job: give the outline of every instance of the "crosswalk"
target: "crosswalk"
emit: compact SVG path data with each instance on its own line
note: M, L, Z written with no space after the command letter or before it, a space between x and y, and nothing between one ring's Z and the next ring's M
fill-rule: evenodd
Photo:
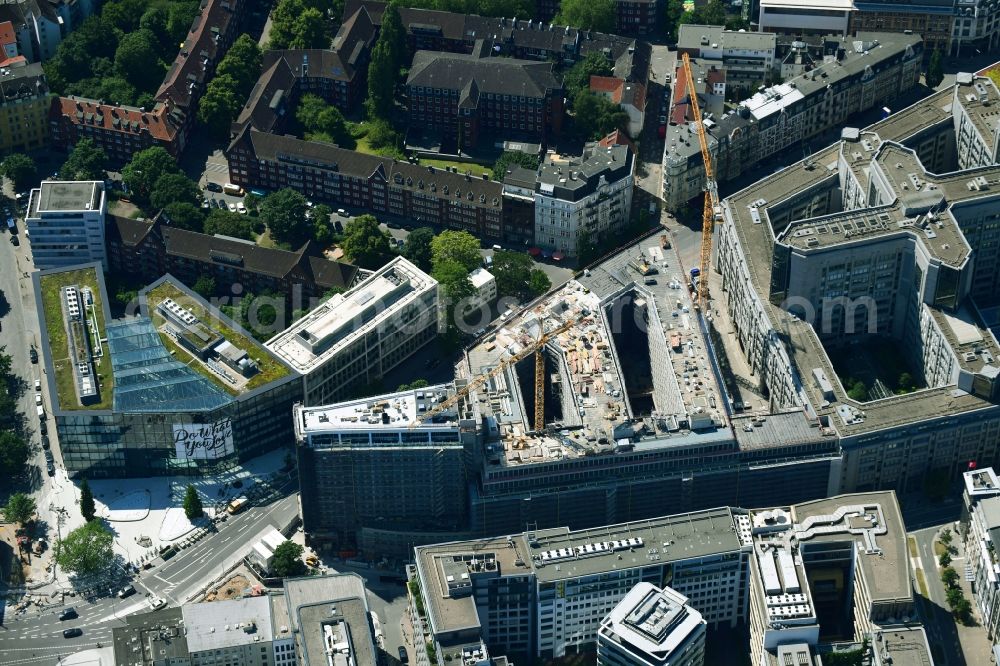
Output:
M207 162L206 165L205 171L209 172L228 173L228 167L225 163Z

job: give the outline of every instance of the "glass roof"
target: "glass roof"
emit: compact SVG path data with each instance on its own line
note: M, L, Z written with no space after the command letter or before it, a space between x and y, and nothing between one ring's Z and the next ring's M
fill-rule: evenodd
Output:
M107 330L114 380L113 409L119 412L167 412L209 410L227 404L232 400L228 393L197 371L174 359L162 342L149 318L134 318L109 324Z

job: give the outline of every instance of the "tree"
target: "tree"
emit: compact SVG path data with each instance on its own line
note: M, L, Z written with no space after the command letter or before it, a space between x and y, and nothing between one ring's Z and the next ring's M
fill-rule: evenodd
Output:
M532 292L530 282L534 264L529 256L523 253L504 250L498 250L493 252L493 264L490 272L494 275L496 282L498 295L502 297L506 296L520 298L528 298Z
M854 381L848 391L848 397L855 401L862 402L867 401L868 392L867 388L863 381Z
M101 15L115 28L122 34L127 34L133 32L139 27L147 6L145 0L115 0L112 2L106 3L102 10Z
M246 216L220 209L210 211L204 222L203 232L210 235L218 234L246 240L254 240L252 225Z
M949 553L946 551L941 553L939 557L939 562L940 566L945 567L951 564L952 559Z
M228 139L232 123L237 118L242 102L236 90L239 84L231 75L214 76L206 88L205 93L200 101L197 115L199 122L207 126L213 136L220 140Z
M320 97L311 94L307 94L302 96L296 111L296 118L311 135L306 137L311 140L326 140L344 147L353 147L354 141L347 127L346 121L339 109L327 103Z
M528 284L528 288L532 295L537 297L547 292L551 287L551 281L544 271L540 269L532 269L529 275Z
M441 263L452 261L456 262L464 268L467 274L481 264L480 240L468 232L447 230L435 237L431 242L432 258L432 265L435 271Z
M37 182L38 177L35 163L29 156L19 153L14 153L9 155L0 162L0 174L12 181L14 187L16 191L20 191Z
M193 485L189 484L186 490L183 505L186 517L191 521L204 516L204 511L201 500L196 489Z
M198 278L192 288L196 293L206 299L212 297L216 292L217 285L214 277L206 274L201 274Z
M629 116L622 108L603 97L593 93L588 90L584 90L577 95L574 102L574 127L577 135L586 139L599 139L616 129L627 130L629 122Z
M379 40L387 45L391 56L391 60L397 73L403 62L406 50L406 33L402 22L397 3L390 3L386 8L383 14L380 29Z
M18 492L11 495L2 510L4 518L7 522L16 523L23 526L32 520L37 507L34 499L23 493Z
M181 202L192 204L200 204L201 194L196 183L182 173L165 173L158 178L153 187L150 197L150 202L154 209L161 209L172 203Z
M722 0L710 0L701 10L699 23L709 25L724 26L726 22L726 9Z
M954 610L960 601L964 599L964 595L960 587L954 586L948 588L946 591L946 600L950 607Z
M425 272L431 272L432 253L431 246L434 237L434 233L432 229L428 227L421 227L409 233L404 248L403 255Z
M383 265L390 252L389 237L379 226L377 219L373 215L365 214L352 219L345 227L344 234L341 246L346 256L355 264L362 268L375 269Z
M142 203L147 203L156 183L163 174L174 174L181 173L176 161L163 147L155 146L134 154L131 161L122 169L122 180L135 199Z
M7 479L23 474L30 452L29 445L24 439L11 430L0 431L0 477ZM0 393L6 392L0 388Z
M368 96L365 102L365 107L368 117L373 118L389 119L394 106L394 97L395 79L399 70L394 68L390 47L384 41L379 40L373 49L369 65L368 78Z
M329 23L323 13L316 9L306 9L296 20L293 29L295 34L289 44L289 48L304 49L319 49L329 47L331 38L328 28Z
M326 246L332 243L334 239L334 229L330 222L330 218L333 212L332 208L324 204L318 204L312 208L312 234L317 243Z
M81 513L85 521L89 522L95 519L96 513L96 507L93 494L85 477L81 482L80 487L80 496L79 505Z
M971 621L972 608L971 603L968 599L963 596L961 599L957 600L953 607L953 611L956 617L964 624L969 624Z
M941 571L940 578L946 588L957 586L959 579L959 575L955 569L949 566L945 566Z
M677 40L678 27L680 24L680 20L684 13L684 0L666 0L666 4L663 17L664 19L664 32L673 43Z
M216 76L227 76L232 78L236 83L238 95L243 99L247 96L260 76L262 67L262 52L255 40L247 34L242 34L233 44L217 67Z
M944 81L943 60L940 50L935 49L931 56L925 76L926 85L930 88L935 89Z
M504 151L494 164L493 171L493 180L502 182L509 168L513 166L519 166L532 171L536 171L539 166L539 160L537 156L517 151Z
M105 570L113 560L112 544L114 535L98 520L93 520L72 531L58 543L55 558L58 565L68 572L81 576L93 575Z
M271 567L272 573L280 577L287 577L301 575L305 573L306 567L301 558L304 550L302 546L294 542L286 540L275 549Z
M184 40L199 10L199 2L178 2L169 4L169 19L167 28L171 37L172 43L176 44Z
M560 11L552 21L557 24L576 27L580 29L604 32L613 32L615 27L616 11L614 0L562 0L560 4Z
M103 100L114 104L135 105L139 104L140 93L128 82L119 76L112 75L100 76L95 73L95 77L86 79L70 84L65 91L69 94Z
M469 278L469 270L459 261L453 258L445 257L434 261L434 268L432 275L438 281L441 297L445 305L446 329L445 335L446 341L454 342L458 340L458 326L461 313L460 305L463 300L475 296L476 290Z
M269 34L269 49L296 48L327 48L332 35L329 31L330 25L325 13L333 8L334 3L329 0L281 0L271 13L271 30ZM303 21L304 16L308 20Z
M83 138L78 141L59 171L59 177L65 180L104 180L108 175L108 156L104 153L104 149L96 144L93 139Z
M950 529L943 529L939 537L940 541L947 546L951 544L953 540L953 536Z
M591 51L583 58L577 62L567 71L563 83L567 98L573 100L580 91L589 89L591 76L610 76L613 72L612 62L600 51Z
M412 390L423 388L429 386L429 382L425 379L420 378L409 383L402 384L397 388L397 392Z
M139 27L149 31L155 36L159 54L162 59L171 58L171 51L176 45L168 29L169 19L169 11L165 5L155 5L148 8L142 16L139 22Z
M167 205L162 211L162 215L165 221L172 226L190 231L202 232L205 216L203 212L199 207L187 202L174 202Z
M149 29L141 29L137 31L126 34L122 39L115 54L115 67L122 77L137 89L147 91L155 91L161 82L165 71L165 67L158 54L156 37Z
M307 209L305 197L298 192L289 188L284 189L268 194L264 199L259 208L261 217L270 231L272 238L281 241L297 241L305 237L309 230L309 225L305 215Z

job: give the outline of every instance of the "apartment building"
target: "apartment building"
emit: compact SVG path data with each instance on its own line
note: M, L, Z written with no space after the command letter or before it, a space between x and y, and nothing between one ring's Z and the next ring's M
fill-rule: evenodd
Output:
M612 103L617 105L627 113L629 118L628 132L631 137L638 137L644 126L646 103L646 88L642 84L630 82L615 77L597 76L591 76L589 85L592 92L603 97Z
M313 200L411 219L419 223L467 231L481 238L505 240L517 231L508 228L503 213L502 185L487 178L477 178L456 168L423 167L411 163L339 148L325 143L311 142L257 130L247 124L234 139L227 150L230 169L230 181L248 188L260 188L272 191L289 186Z
M944 55L950 54L953 41L953 26L959 22L955 15L961 12L960 7L980 5L979 0L922 0L916 3L905 0L855 0L855 9L851 17L851 31L911 33L920 36L923 40L925 61L936 49Z
M25 220L35 268L45 270L95 262L100 262L104 270L109 270L105 242L106 199L103 181L43 181L39 188L31 189Z
M465 528L468 520L467 484L469 480L464 460L476 442L476 425L472 415L459 416L459 409L449 409L426 419L422 417L455 390L450 385L438 385L319 407L296 406L293 416L298 447L303 527L313 546L335 546L340 550L357 550L361 527L383 530L404 529L411 532L427 532L424 542L442 539Z
M952 54L957 58L975 56L993 49L1000 43L1000 8L994 3L987 0L957 0L954 6L954 22L952 30Z
M630 148L623 145L605 147L590 143L580 157L567 157L555 154L547 155L537 174L534 194L535 204L535 244L569 256L578 256L587 244L599 245L602 239L623 231L630 219L635 166L635 157Z
M99 4L91 0L16 0L0 5L0 21L10 23L16 39L16 51L30 62L42 62L52 57L62 40L96 10ZM8 58L13 57L4 45Z
M438 282L404 258L397 257L344 293L333 296L266 343L268 349L304 376L305 404L309 406L326 404L346 398L363 387L374 383L436 335L438 322Z
M12 23L10 20L0 22L0 49L2 49L3 57L0 61L0 66L6 66L14 59L19 57L18 45L17 36ZM25 56L19 56L23 59Z
M863 33L853 37L824 40L822 61L803 74L783 83L770 87L742 101L735 111L713 114L706 126L717 178L721 182L734 178L770 156L836 127L844 126L851 115L887 104L918 83L922 64L920 38L914 35L886 33ZM671 103L671 123L667 128L664 153L663 199L668 210L676 210L702 191L704 180L700 143L684 98L675 89Z
M844 36L849 35L851 16L855 9L853 0L759 0L758 31L787 35L831 35Z
M192 287L201 276L210 276L215 280L218 292L226 295L267 292L285 294L288 317L293 310L309 308L312 300L335 288L345 290L351 287L361 272L354 265L326 259L317 243L308 242L296 251L262 247L251 241L189 231L165 224L160 216L150 220L138 220L110 214L107 218L105 237L110 271L149 281L168 273Z
M774 73L777 44L777 35L770 33L727 30L720 26L685 24L680 26L677 44L677 53L686 53L707 65L717 65L725 68L727 84L746 89L754 89L770 79Z
M244 11L244 0L203 0L190 29L155 96L156 102L152 109L106 104L101 101L71 96L53 98L49 117L53 146L67 152L83 137L91 138L104 150L113 166L120 166L129 161L134 153L153 146L160 146L176 157L182 153L196 117L197 103L213 73L215 68L239 33Z
M997 562L996 552L1000 538L1000 482L992 467L966 471L963 475L963 525L967 565L971 568L973 596L989 639L995 643L1000 627L1000 566Z
M895 495L891 491L843 495L786 507L750 511L743 526L752 537L752 554L750 558L750 655L752 664L787 663L776 659L781 647L795 645L808 654L822 643L867 642L880 652L882 642L895 642L890 632L910 630L916 617L905 530ZM919 653L927 660L926 638Z
M50 103L50 96L45 76L40 63L27 63L21 58L15 55L14 60L10 59L0 67L0 152L30 151L38 149L48 144L49 138L48 114Z
M484 642L490 651L507 655L515 663L534 657L549 659L597 647L599 631L605 620L638 584L649 583L659 588L666 586L687 598L710 628L736 626L746 615L751 546L742 538L738 516L726 507L576 531L567 528L533 529L505 536L416 547L414 578L419 582L430 633L439 655L467 643Z
M499 58L443 52L418 51L414 56L406 82L410 127L440 131L443 152L451 153L476 147L482 137L503 138L524 138L545 142L560 133L563 120L563 93L561 83L554 77L552 64L509 58Z
M642 582L636 585L603 621L598 632L597 663L602 666L702 666L704 659L706 623L699 612L689 605L687 598L668 587L660 589L651 583Z

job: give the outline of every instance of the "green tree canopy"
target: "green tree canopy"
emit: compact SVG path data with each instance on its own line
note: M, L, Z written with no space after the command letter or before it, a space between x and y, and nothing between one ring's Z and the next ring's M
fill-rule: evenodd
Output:
M272 571L276 576L283 577L297 576L305 573L306 567L301 558L304 550L302 546L292 541L284 541L275 549L271 567Z
M204 233L212 235L219 234L247 240L255 240L252 225L247 216L220 209L214 209L206 216L203 227Z
M445 257L434 261L433 277L438 281L441 297L445 305L446 328L445 339L450 342L457 342L459 335L459 313L463 310L460 306L463 300L476 295L476 290L469 278L469 270L459 261L452 258Z
M479 266L482 261L479 239L468 232L462 231L447 230L435 237L431 242L433 270L437 270L438 266L448 261L455 261L464 268L467 273Z
M365 108L369 118L389 119L394 105L394 94L395 80L398 72L394 67L391 49L385 42L380 40L373 49L369 65L368 82L368 96L365 102Z
M172 226L190 231L202 232L205 218L204 212L199 206L186 202L172 202L162 209L162 215L167 222Z
M0 434L0 477L9 479L21 475L25 470L25 466L30 453L29 445L23 438L11 430L2 430ZM0 393L6 393L1 387Z
M145 0L112 0L111 2L105 3L100 15L105 19L121 34L127 34L135 31L139 28L142 18L146 11L147 7Z
M58 94L67 93L67 85L92 76L96 62L113 59L118 46L118 35L111 24L101 16L94 15L89 17L78 27L61 41L54 55L43 66L51 91Z
M156 90L162 81L166 68L158 53L156 36L149 29L142 29L127 34L122 38L115 55L115 68L126 81L138 90L151 92Z
M200 205L201 195L196 183L182 173L164 173L155 181L150 197L151 206L155 209L161 209L172 203L181 202Z
M123 183L127 186L134 199L143 204L148 203L155 185L161 176L165 174L179 174L180 170L175 159L162 147L156 146L138 152L133 155L132 160L121 170Z
M280 0L271 13L271 30L269 34L269 49L296 48L328 48L332 33L332 23L326 19L327 12L334 10L334 2L330 0Z
M79 505L81 513L85 521L89 522L95 519L96 513L96 507L94 497L91 489L85 477L81 482L80 487L80 496Z
M259 206L260 216L267 226L272 237L278 241L299 242L307 236L310 226L306 216L306 199L302 194L290 188L284 189L268 194Z
M14 187L16 191L20 191L38 182L37 168L34 161L27 155L20 153L13 153L4 158L0 165L0 174L12 181Z
M226 75L212 77L199 104L197 115L199 122L207 126L212 136L219 140L224 140L228 139L233 121L237 118L243 103L237 92L238 83L232 76Z
M331 38L329 22L320 10L311 8L305 10L297 18L293 26L294 35L289 43L289 48L304 49L321 49L330 47Z
M306 139L328 141L347 148L353 148L355 142L349 131L345 120L339 109L327 103L317 95L307 94L302 96L296 111L296 118L307 132Z
M938 87L944 80L943 59L940 50L935 49L930 58L925 76L925 82L928 87L934 89Z
M552 22L560 25L573 26L583 30L590 30L604 32L614 32L615 27L616 11L614 0L560 0L560 10Z
M332 243L334 239L334 229L330 221L330 217L333 212L331 207L324 204L318 204L313 207L311 219L312 221L312 235L314 240L322 246L326 246Z
M405 243L403 254L410 261L426 272L430 272L432 267L432 252L431 245L434 238L434 233L432 229L428 227L421 227L410 232Z
M601 51L591 51L583 58L574 64L566 73L563 84L568 98L572 101L581 90L589 90L591 76L610 76L613 72L612 62Z
M34 499L24 493L18 492L12 494L8 499L7 503L2 509L3 516L5 521L22 525L31 521L35 513L37 507Z
M947 587L952 587L957 585L959 580L959 575L955 569L949 566L945 566L941 571L940 576L942 583Z
M586 91L577 95L574 105L574 127L577 135L586 139L595 140L602 138L615 129L627 130L629 122L628 114L622 108L599 95Z
M540 162L538 157L517 151L504 151L494 164L493 171L493 178L495 181L502 182L506 175L507 169L515 165L534 171L538 169Z
M528 282L528 289L532 297L539 296L547 292L551 287L551 281L545 272L540 269L532 269L529 275Z
M344 230L344 235L341 246L346 256L355 264L363 268L374 269L381 267L385 262L390 253L389 236L379 226L377 219L373 215L366 214L357 217L348 222Z
M57 544L56 560L57 564L68 572L81 576L93 575L107 569L113 560L113 553L112 548L113 536L99 520L93 520L72 531Z
M215 295L217 288L217 284L214 276L206 274L202 274L198 278L192 288L196 293L206 299L208 299Z
M186 517L190 520L194 520L204 516L204 511L201 500L197 491L193 485L189 484L186 489L183 505Z
M534 263L527 254L505 250L498 250L493 253L493 264L490 270L496 281L498 295L526 299L545 293L552 286L546 274L539 269L534 268Z
M262 65L262 52L255 40L247 34L242 34L236 39L219 65L216 72L217 76L230 76L236 83L236 90L239 96L243 98L248 96L261 73Z
M176 45L168 28L170 14L166 5L153 5L147 9L141 18L139 24L140 28L148 30L155 36L158 53L161 59L172 61L176 53Z

